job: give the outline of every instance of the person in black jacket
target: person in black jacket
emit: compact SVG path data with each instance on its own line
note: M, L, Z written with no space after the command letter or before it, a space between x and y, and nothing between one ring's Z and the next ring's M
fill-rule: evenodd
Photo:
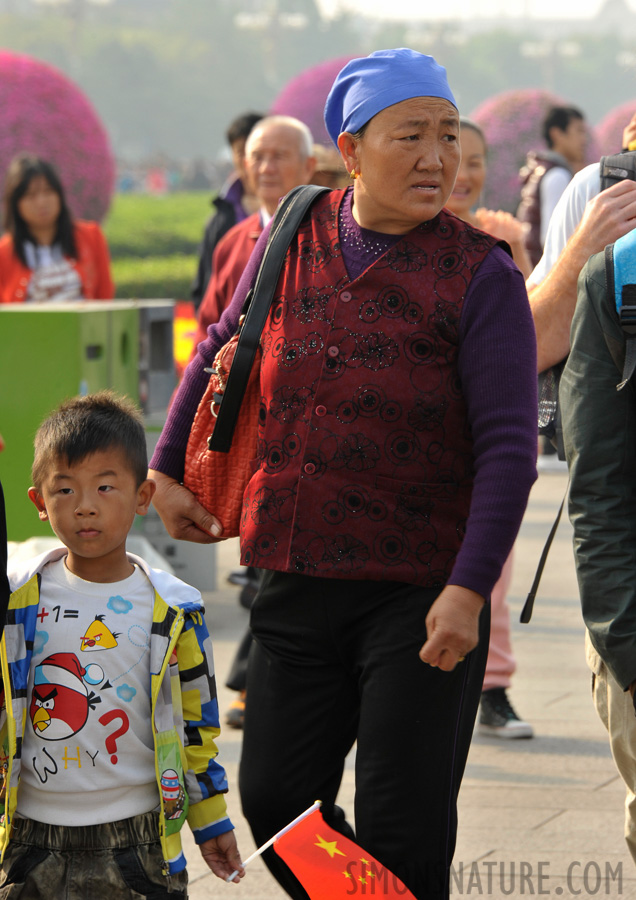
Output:
M592 698L596 710L607 731L614 763L626 787L624 834L629 851L636 864L636 588L634 577L636 522L636 468L633 463L633 449L636 430L635 379L625 381L626 336L617 313L617 297L626 302L622 290L632 283L631 269L636 255L636 231L631 231L588 259L578 280L578 295L571 331L571 349L560 381L559 402L562 413L564 444L570 474L569 513L573 527L575 562L583 616L586 627L586 660L592 672Z
M205 294L212 271L212 255L217 244L227 231L254 211L256 207L250 209L249 198L252 192L247 183L244 161L246 140L255 124L263 118L261 113L248 112L238 117L229 125L226 135L231 150L234 170L231 176L212 203L215 208L215 212L206 224L200 254L197 272L191 288L191 296L197 310Z

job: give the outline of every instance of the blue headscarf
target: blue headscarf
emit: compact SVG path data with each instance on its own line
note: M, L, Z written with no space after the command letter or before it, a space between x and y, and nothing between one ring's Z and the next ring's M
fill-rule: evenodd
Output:
M336 146L339 134L343 132L355 133L380 111L401 101L418 97L434 97L447 99L454 107L458 107L448 84L445 68L436 63L434 58L406 48L377 51L364 58L355 59L346 64L336 78L326 101L324 115L326 126L332 140Z

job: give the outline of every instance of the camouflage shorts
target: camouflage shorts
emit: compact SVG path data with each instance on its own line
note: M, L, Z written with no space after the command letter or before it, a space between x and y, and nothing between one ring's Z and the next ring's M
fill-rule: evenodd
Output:
M24 818L15 818L12 836L0 870L0 900L41 900L46 897L68 900L165 900L187 900L187 871L171 876L163 876L157 813L147 813L124 820L92 826L73 827L48 825Z

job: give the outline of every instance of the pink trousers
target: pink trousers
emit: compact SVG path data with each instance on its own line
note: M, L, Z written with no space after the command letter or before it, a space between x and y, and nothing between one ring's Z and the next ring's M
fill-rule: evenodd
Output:
M489 649L483 685L483 690L498 687L508 688L516 666L511 644L510 623L510 612L506 599L512 576L513 562L513 550L504 564L500 577L493 589L491 597L491 627Z

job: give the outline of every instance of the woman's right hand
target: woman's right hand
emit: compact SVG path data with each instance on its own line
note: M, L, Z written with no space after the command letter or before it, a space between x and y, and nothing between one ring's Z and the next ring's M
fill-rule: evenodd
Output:
M199 504L192 492L173 478L159 471L150 469L147 476L156 483L156 491L152 501L168 533L174 538L199 543L214 543L221 539L221 523Z

